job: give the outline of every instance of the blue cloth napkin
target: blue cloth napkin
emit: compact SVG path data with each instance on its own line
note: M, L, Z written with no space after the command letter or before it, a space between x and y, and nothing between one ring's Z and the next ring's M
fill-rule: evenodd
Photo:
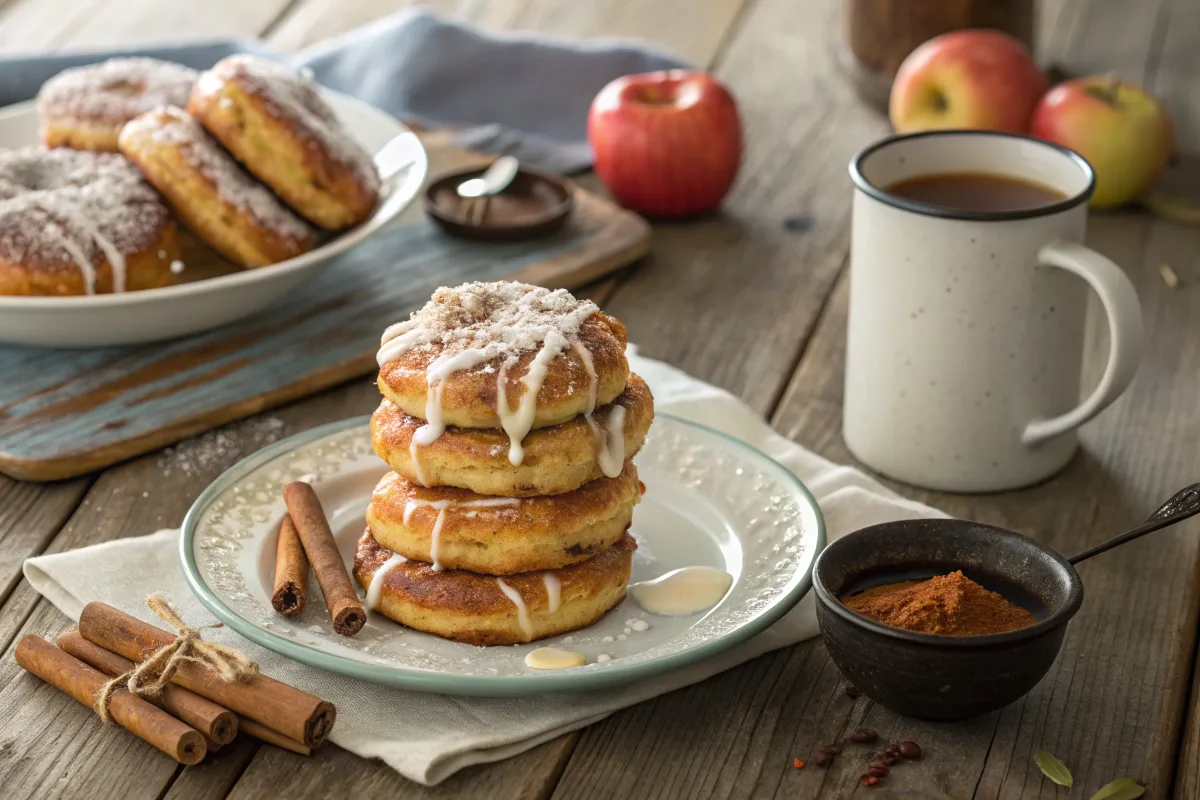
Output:
M325 42L287 59L292 65L311 69L317 82L363 100L398 117L429 127L464 127L458 138L461 145L486 152L512 154L531 166L570 174L590 167L591 153L586 140L586 117L592 98L607 82L626 74L688 66L685 62L638 42L608 39L572 42L525 34L494 35L420 9L411 9ZM0 59L0 106L32 98L42 83L64 68L120 55L148 55L204 69L228 54L247 51L279 58L262 43L228 41L80 54L57 54Z

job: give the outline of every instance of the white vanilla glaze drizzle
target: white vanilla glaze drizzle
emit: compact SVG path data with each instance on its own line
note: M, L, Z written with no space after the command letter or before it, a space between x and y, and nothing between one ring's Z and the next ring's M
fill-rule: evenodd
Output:
M60 196L48 191L31 191L0 201L0 215L32 208L41 208L48 213L56 214L84 232L105 255L111 267L114 292L123 292L125 288L125 258L119 250L84 213ZM94 265L81 246L63 226L51 219L42 227L42 233L52 239L64 249L79 269L83 278L86 294L91 295L95 294L96 271Z
M54 205L55 212L61 213L90 236L109 261L112 273L113 289L114 293L125 291L125 279L126 273L124 257L112 242L102 235L98 227L89 219L68 203L61 202ZM87 271L93 271L90 261L88 261ZM81 264L88 259L76 258Z
M380 598L385 577L387 573L400 564L408 561L405 557L394 553L375 571L367 592L366 601L367 610L378 611Z
M413 468L414 475L418 483L423 486L428 487L426 476L420 463L418 444L414 437L410 444L409 450Z
M606 477L615 478L620 474L624 467L625 445L624 428L626 409L622 406L614 404L610 407L605 427L601 428L591 415L584 417L600 445L597 460L602 472Z
M513 602L517 609L518 619L518 624L525 636L531 641L534 637L534 631L530 620L527 606L523 598L520 593L501 578L497 577L496 582L501 591Z
M451 509L470 508L478 508L520 505L520 498L494 497L460 502L455 502L449 499L435 500L410 499L406 501L402 518L404 524L408 525L415 510L419 507L428 507L438 511L430 536L430 551L431 567L437 573L444 569L439 560L440 538L447 511Z
M499 371L497 389L497 412L503 429L510 439L509 463L518 467L524 459L523 440L532 428L536 412L537 397L548 373L548 364L567 347L568 341L562 334L552 330L546 335L541 348L530 364L526 374L518 380L526 387L519 399L516 412L512 411L506 396L506 362Z
M646 611L663 616L686 616L713 608L725 595L733 583L733 576L724 571L705 566L691 566L672 571L652 580L628 585L628 592Z
M594 412L597 400L598 378L590 351L579 341L573 342L573 348L579 357L589 378L588 404L584 413L589 419Z
M558 609L560 605L561 595L561 582L557 575L549 572L544 572L542 577L548 598L548 613L555 613Z
M549 647L542 647L532 651L525 656L525 664L534 669L544 670L565 669L587 665L586 656L578 652Z
M486 300L498 295L505 301L486 316L458 329L476 337L472 344L480 344L477 324L493 324L494 340L450 354L444 353L426 367L427 392L424 418L426 423L414 432L409 448L415 474L421 484L425 484L417 450L436 441L445 431L442 396L445 381L452 373L470 369L497 358L503 358L498 372L497 415L510 441L509 462L517 467L524 459L523 441L536 417L537 397L547 376L549 365L570 343L584 321L599 309L592 301L577 302L564 290L548 291L510 283L507 296L502 284L484 285L476 284L450 289L439 289L430 303L454 302L441 296L444 291L472 314L480 314ZM423 309L407 320L390 325L383 333L376 361L381 368L419 346L445 343L454 330L436 329L437 314ZM507 369L518 362L521 352L530 350L539 342L540 348L519 382L525 387L514 412L506 395ZM595 403L595 376L589 353L580 347L592 380L589 414ZM556 315L552 322L546 322L544 317Z
M584 417L599 445L598 462L602 472L606 477L615 478L622 472L624 464L624 436L625 408L615 404L611 407L605 429L601 429L593 417L597 398L598 378L590 351L577 340L572 345L580 358L589 377L589 387L588 404Z

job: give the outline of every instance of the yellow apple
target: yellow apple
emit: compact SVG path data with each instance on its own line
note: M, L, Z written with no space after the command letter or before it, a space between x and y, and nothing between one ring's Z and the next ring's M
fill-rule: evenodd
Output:
M922 44L905 59L898 71L891 90L889 114L893 127L900 133L933 129L970 128L1026 133L1033 109L1049 84L1022 43L1010 35L991 29L967 29L941 35Z
M1105 75L1067 81L1052 88L1043 98L1034 112L1031 131L1035 136L1070 148L1084 157L1096 172L1096 187L1089 204L1097 209L1123 205L1137 198L1156 180L1169 159L1173 144L1173 130L1170 118L1159 102L1137 86Z

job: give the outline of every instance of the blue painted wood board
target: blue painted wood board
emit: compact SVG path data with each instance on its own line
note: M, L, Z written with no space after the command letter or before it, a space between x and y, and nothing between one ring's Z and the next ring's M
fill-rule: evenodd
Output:
M513 244L478 244L450 238L425 221L386 230L336 260L320 276L273 311L199 335L164 343L79 351L0 346L0 471L25 480L56 480L90 472L373 371L381 330L425 302L435 288L471 280L517 279L548 286L575 288L637 259L648 250L649 228L640 218L578 189L574 217L562 231L548 238Z

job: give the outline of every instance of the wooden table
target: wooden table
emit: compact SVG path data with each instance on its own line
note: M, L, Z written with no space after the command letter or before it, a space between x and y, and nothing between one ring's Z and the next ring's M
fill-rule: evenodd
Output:
M225 429L228 444L191 471L168 470L172 457L156 453L86 478L45 486L0 479L0 663L0 786L4 797L169 798L327 797L669 798L846 796L857 791L873 797L1061 797L1031 761L1034 750L1049 749L1074 769L1074 797L1085 797L1108 780L1128 774L1148 784L1148 797L1200 797L1200 717L1193 699L1200 601L1200 525L1182 525L1082 566L1088 596L1053 670L1027 698L998 713L954 726L919 723L842 694L843 681L818 640L770 654L701 684L647 702L499 764L465 770L432 790L408 782L390 770L329 745L308 760L248 739L226 748L201 766L183 768L21 671L11 657L12 643L25 632L54 636L70 623L20 577L23 558L178 525L195 495L234 460L274 437L373 409L378 399L373 384L365 379ZM886 121L860 104L837 71L834 47L840 39L839 0L625 0L616 3L563 0L436 1L429 4L493 30L530 29L570 37L625 35L646 37L714 71L734 88L749 139L742 176L722 216L657 228L653 255L635 269L590 291L649 354L734 391L791 438L835 460L851 461L839 436L850 192L844 165L857 148L886 132ZM1149 350L1132 390L1083 432L1084 450L1061 475L1031 490L986 496L958 496L900 490L957 514L1024 531L1069 554L1139 520L1176 489L1200 478L1200 231L1124 211L1092 217L1090 243L1125 267L1139 289L1146 316ZM281 49L299 48L409 4L397 0L0 0L0 51L104 47L207 37L262 37ZM1114 72L1150 87L1172 105L1181 144L1194 153L1200 144L1199 4L1192 0L1049 0L1041 5L1040 56L1078 73ZM895 772L884 789L859 789L860 765L847 758L830 770L792 768L792 761L864 724L891 740L916 739L929 755ZM1096 381L1106 344L1103 326L1093 319L1087 380ZM1184 283L1172 290L1159 277L1159 264L1169 263Z

